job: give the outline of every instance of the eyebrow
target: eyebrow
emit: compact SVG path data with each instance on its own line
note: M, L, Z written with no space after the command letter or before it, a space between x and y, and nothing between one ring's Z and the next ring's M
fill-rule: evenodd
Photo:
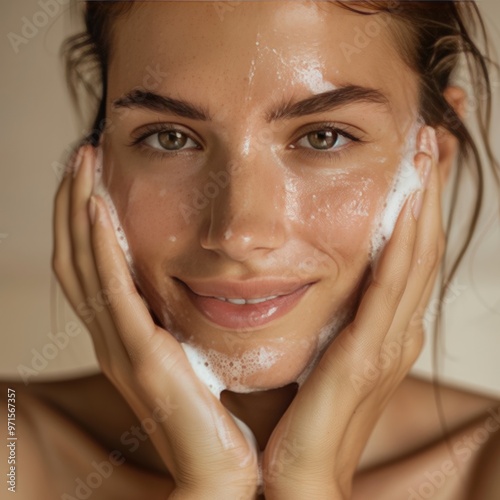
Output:
M267 122L290 119L308 115L331 111L339 107L362 102L380 105L390 108L390 101L384 93L377 89L353 85L348 85L314 95L298 102L286 101L281 103L273 109L266 112L265 117ZM125 94L121 97L113 101L113 108L140 108L165 113L169 113L182 117L195 120L208 121L213 120L207 109L199 105L171 97L136 89Z
M284 120L314 114L330 111L342 106L359 103L369 103L381 105L390 110L390 102L388 98L384 93L377 89L353 85L347 85L315 95L297 102L288 101L280 104L277 108L266 113L266 118L268 122L279 120Z
M138 108L147 109L164 113L170 113L178 116L195 120L210 121L211 117L207 110L202 107L183 100L145 91L139 89L135 89L127 93L121 97L113 101L113 108L117 109L122 108Z

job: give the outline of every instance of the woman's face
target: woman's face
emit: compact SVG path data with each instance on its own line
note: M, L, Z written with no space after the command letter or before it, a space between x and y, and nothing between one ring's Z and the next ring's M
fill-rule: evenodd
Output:
M229 389L261 389L281 386L297 379L322 347L352 314L370 262L372 236L417 116L417 78L400 59L386 24L380 16L360 16L328 2L165 2L140 4L114 24L107 106L108 127L104 139L104 178L129 243L137 284L155 316L173 335L201 351Z

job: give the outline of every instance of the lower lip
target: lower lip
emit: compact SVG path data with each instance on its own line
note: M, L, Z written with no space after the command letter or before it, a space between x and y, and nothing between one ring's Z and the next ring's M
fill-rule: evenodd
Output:
M285 315L295 307L310 287L313 284L308 284L298 289L291 294L279 296L273 299L256 304L247 304L239 305L209 297L201 296L195 293L186 285L183 285L193 305L209 320L219 326L227 329L242 330L252 330L267 324Z

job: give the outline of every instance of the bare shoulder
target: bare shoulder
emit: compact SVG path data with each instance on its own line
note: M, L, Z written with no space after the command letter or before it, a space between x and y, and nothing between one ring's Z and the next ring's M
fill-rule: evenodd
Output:
M121 403L119 396L101 376L95 376L55 382L33 383L28 386L18 382L0 382L1 400L5 402L7 394L14 394L16 446L14 455L16 472L14 480L17 497L22 500L38 500L48 498L59 498L66 500L91 497L97 499L121 498L138 500L146 497L151 499L164 498L170 482L158 474L140 467L118 446L113 446L113 435L102 440L100 434L106 435L109 423L117 414L109 410L115 402L116 413L134 419ZM2 428L7 428L6 413L2 411ZM100 418L103 425L99 425Z
M431 382L414 377L407 377L395 393L382 414L369 442L363 458L363 464L367 466L377 463L393 460L422 448L442 439L445 434L451 434L479 419L491 413L496 415L500 408L500 401L490 397L465 390L441 384L436 387Z
M28 392L19 387L14 383L0 383L2 410L0 418L0 425L2 429L7 429L7 454L8 470L7 487L9 492L14 493L21 499L35 499L37 493L50 493L50 471L44 459L40 440L36 429L38 412L36 406L36 399L32 399ZM29 475L30 481L21 480L21 476Z
M500 469L500 401L482 394L440 384L437 391L431 382L409 376L396 392L376 427L365 451L357 485L357 498L365 498L367 493L388 500L404 498L415 500L432 497L438 500L491 500L499 498L500 481L497 474Z

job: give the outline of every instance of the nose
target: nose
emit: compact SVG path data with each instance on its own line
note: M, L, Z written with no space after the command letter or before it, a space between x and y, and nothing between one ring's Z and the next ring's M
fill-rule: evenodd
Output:
M279 163L268 157L264 158L257 155L252 158L243 157L227 162L228 183L212 201L207 210L207 219L201 235L201 246L205 249L214 251L233 260L242 261L267 253L282 246L286 240L286 234L284 173Z

